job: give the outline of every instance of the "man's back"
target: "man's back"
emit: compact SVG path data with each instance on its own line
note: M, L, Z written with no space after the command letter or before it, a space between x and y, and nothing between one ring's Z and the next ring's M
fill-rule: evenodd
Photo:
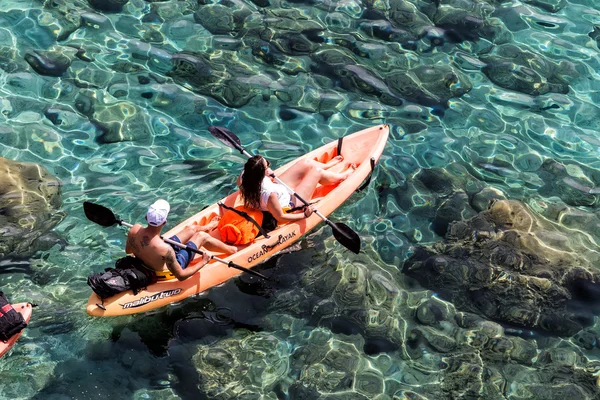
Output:
M163 199L156 201L150 206L146 215L147 227L143 227L139 224L135 224L129 231L125 250L127 254L132 254L143 262L146 267L157 272L157 278L169 279L176 278L181 281L192 276L210 261L211 257L207 251L202 252L202 262L198 262L190 267L190 263L195 256L194 252L206 242L214 242L213 238L205 232L198 232L194 226L187 226L171 237L170 240L180 243L185 243L184 248L176 250L169 245L165 243L161 237L161 230L165 226L170 209L170 205ZM216 242L226 249L230 247L236 250L234 246L228 246L221 242ZM167 270L171 273L165 274L159 273Z
M146 266L156 271L161 271L165 269L165 263L163 257L168 250L167 245L160 237L160 235L149 232L149 229L137 224L129 230L126 247L126 251L129 255L131 253L136 257L140 259Z

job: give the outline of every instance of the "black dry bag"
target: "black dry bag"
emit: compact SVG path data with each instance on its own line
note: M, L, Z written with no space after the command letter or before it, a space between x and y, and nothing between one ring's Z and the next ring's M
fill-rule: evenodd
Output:
M27 326L27 324L22 315L11 306L2 292L0 290L0 339L4 342L8 341L13 336L18 333Z
M140 261L134 257L126 256L115 261L115 268L106 268L105 272L95 273L88 276L87 283L92 289L101 299L105 299L127 290L132 290L134 295L154 281L154 277L152 273L144 268L139 266Z

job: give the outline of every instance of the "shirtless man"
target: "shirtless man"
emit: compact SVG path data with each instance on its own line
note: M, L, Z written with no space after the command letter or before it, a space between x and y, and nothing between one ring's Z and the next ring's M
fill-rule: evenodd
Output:
M161 239L161 231L166 222L170 207L169 203L164 200L158 200L150 206L146 215L147 227L143 227L139 224L135 224L129 231L125 250L127 254L132 254L143 262L147 268L155 272L159 278L168 279L174 277L181 281L185 280L193 275L210 261L210 255L207 251L203 251L201 262L187 268L189 264L195 255L192 251L177 247L173 247ZM218 222L213 220L210 224L198 227L187 226L169 239L185 244L191 248L197 249L206 244L226 253L233 253L237 251L236 246L230 246L211 236L207 233L217 226ZM165 266L172 274L165 274Z

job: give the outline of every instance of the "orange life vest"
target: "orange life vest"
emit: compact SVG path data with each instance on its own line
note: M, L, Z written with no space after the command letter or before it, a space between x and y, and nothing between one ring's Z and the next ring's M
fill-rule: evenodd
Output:
M256 224L234 211L230 210L226 210L219 222L217 227L221 235L221 239L225 242L232 245L244 245L253 242L260 231ZM258 225L261 225L263 220L263 215L262 211L253 209L248 209L243 206L239 206L234 208L240 212L244 212L258 223Z

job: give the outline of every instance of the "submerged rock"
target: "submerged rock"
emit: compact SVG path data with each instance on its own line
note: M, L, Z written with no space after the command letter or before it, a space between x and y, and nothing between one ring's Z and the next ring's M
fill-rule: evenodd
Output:
M240 30L242 28L244 19L252 12L247 8L236 9L232 7L227 7L221 4L209 4L200 7L194 14L194 20L202 25L205 29L214 34L224 34ZM234 4L232 3L224 3L227 4Z
M96 141L100 144L127 141L142 140L151 137L150 130L147 125L146 116L142 109L130 102L126 101L122 101L109 104L104 104L97 101L97 94L93 91L80 91L75 100L75 108L82 114L88 117L96 129L97 134Z
M43 2L43 10L37 18L37 23L51 36L57 41L61 41L66 39L82 25L82 10L85 6L82 1L68 1L56 0L54 1L47 1Z
M559 11L565 7L569 3L565 0L527 0L524 2L530 4L545 10L554 13Z
M124 5L126 5L130 0L88 0L89 4L94 8L100 11L108 12L113 13L118 13L122 11Z
M35 71L41 75L59 77L63 75L69 67L71 63L69 57L65 56L63 52L46 52L37 51L26 53L24 58Z
M536 96L552 92L566 94L569 90L568 78L575 79L577 74L568 61L563 61L556 63L539 54L527 50L511 44L496 46L493 51L479 58L487 64L482 70L489 79L499 86L531 95Z
M553 334L571 336L593 322L592 308L573 308L574 301L595 304L599 301L595 293L600 291L600 275L586 268L598 261L599 254L586 249L585 236L573 237L573 233L562 232L560 227L537 219L521 202L500 200L493 203L489 209L468 220L454 222L450 224L445 240L430 248L420 247L404 264L403 272L415 278L426 287L436 290L442 297L452 302L460 309L467 310L510 325L545 331Z
M590 206L595 207L598 203L600 189L595 184L597 171L586 166L580 166L576 164L564 164L555 160L547 159L542 164L538 174L545 184L540 189L540 194L546 197L554 196L558 196L567 204L573 206ZM578 170L582 172L579 173L573 173Z
M448 66L432 66L422 65L407 71L403 71L391 74L386 77L386 82L395 93L409 101L426 106L439 106L446 107L449 99L461 97L472 89L472 84L466 75Z
M60 182L44 168L38 164L16 162L0 157L0 258L10 255L17 256L30 255L38 249L36 241L61 221L64 215L57 210L61 207L60 188Z
M182 81L196 87L216 82L217 78L210 63L203 57L199 55L182 53L174 54L171 60L174 68L168 74L178 81Z

